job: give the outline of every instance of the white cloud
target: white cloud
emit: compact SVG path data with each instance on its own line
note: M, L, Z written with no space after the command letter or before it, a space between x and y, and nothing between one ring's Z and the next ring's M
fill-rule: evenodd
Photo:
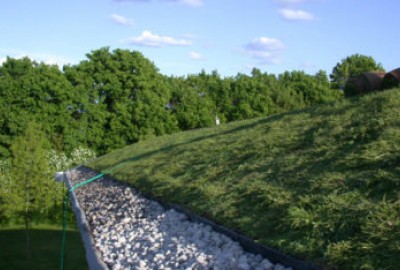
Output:
M151 0L113 0L116 2L148 2Z
M189 57L194 60L199 60L203 59L203 57L200 53L192 51L191 53L190 51Z
M127 42L132 45L135 45L147 47L155 47L176 46L188 46L192 44L193 43L189 40L185 39L176 39L172 37L166 36L161 36L154 34L149 31L143 31L141 35L136 37L130 38Z
M279 40L275 38L264 37L260 37L254 39L250 42L244 46L245 53L258 60L264 63L274 63L276 64L281 62L280 56L281 52L285 47L283 43Z
M61 67L68 64L72 64L76 61L73 61L62 56L52 54L48 53L28 52L17 50L12 49L10 50L0 50L0 53L6 56L1 56L0 59L0 65L1 65L7 60L7 56L11 58L17 59L21 59L25 57L27 57L33 61L40 62L42 62L48 65L56 65L60 67Z
M56 65L60 67L65 66L63 65L69 64L72 62L63 57L53 55L45 54L40 54L38 55L34 55L32 56L34 60L36 60L40 62L44 62L45 64L52 65Z
M294 21L310 21L315 19L314 15L308 12L302 10L286 9L282 9L278 11L285 20Z
M305 69L315 69L316 67L316 65L310 62L304 61L306 62L301 62L299 66L300 68Z
M195 7L200 6L202 6L204 4L203 0L168 0L171 2L175 2L186 5Z
M182 4L184 5L196 7L201 6L204 4L204 0L160 0L160 1L172 3ZM113 1L120 2L149 2L152 0L115 0Z
M125 17L121 15L115 14L111 14L113 15L110 15L111 20L112 20L116 23L122 25L128 26L132 26L134 25L134 21L131 19Z
M274 38L264 37L260 37L254 39L249 43L245 46L246 49L252 51L274 51L283 49L284 47L283 43L279 40Z
M298 4L303 3L309 0L275 0L278 2L282 4Z

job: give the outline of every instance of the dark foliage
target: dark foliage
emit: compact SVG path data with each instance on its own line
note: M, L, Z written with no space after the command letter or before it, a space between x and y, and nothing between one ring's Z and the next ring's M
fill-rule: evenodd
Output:
M330 89L329 81L325 72L321 71L314 75L309 75L299 71L287 72L279 76L263 73L255 68L250 75L238 74L237 76L223 78L215 71L210 74L204 72L184 77L168 77L161 75L155 65L143 56L140 52L118 49L111 51L107 48L102 48L87 54L87 59L74 66L65 66L62 72L58 67L35 62L28 58L18 59L8 58L0 68L0 158L10 157L10 146L15 138L23 133L28 122L33 121L40 123L50 142L56 150L68 153L80 145L95 150L99 154L151 137L192 129L213 126L216 117L226 122L264 116L338 99L341 94Z

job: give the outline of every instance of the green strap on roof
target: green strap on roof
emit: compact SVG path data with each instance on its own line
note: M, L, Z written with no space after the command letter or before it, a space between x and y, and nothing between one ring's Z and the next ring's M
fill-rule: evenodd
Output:
M99 174L87 180L77 184L71 187L68 191L71 192L77 188L83 186L87 184L104 176L104 173L100 173L102 174Z

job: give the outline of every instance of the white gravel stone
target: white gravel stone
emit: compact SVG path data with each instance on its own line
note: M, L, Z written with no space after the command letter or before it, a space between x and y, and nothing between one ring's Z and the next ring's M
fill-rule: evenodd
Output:
M104 262L113 270L130 269L206 269L222 270L229 269L248 270L252 269L269 270L289 270L280 264L273 265L269 260L243 251L242 247L225 235L213 231L210 226L199 223L190 222L185 215L174 210L165 210L159 203L149 200L133 189L117 182L102 178L75 189L80 206L84 210L91 229L95 245L101 254ZM73 174L73 185L94 176L93 172L89 171L76 170Z

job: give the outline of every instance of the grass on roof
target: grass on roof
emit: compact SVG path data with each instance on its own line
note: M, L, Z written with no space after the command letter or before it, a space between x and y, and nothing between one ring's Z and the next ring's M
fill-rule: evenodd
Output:
M148 140L118 150L90 162L88 166L100 171L112 168L110 175L118 180L128 182L145 194L170 202L179 204L196 213L243 233L256 241L325 267L335 267L341 269L394 269L400 266L400 88L366 96L258 119L236 122L207 129L195 130Z

